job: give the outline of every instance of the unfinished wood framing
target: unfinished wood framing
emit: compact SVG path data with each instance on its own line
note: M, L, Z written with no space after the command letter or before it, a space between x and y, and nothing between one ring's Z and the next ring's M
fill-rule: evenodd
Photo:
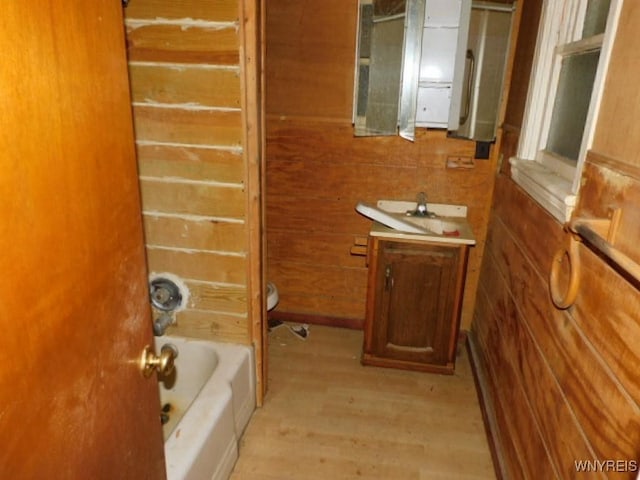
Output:
M256 358L261 359L261 337L253 325L261 323L261 284L259 276L261 262L259 240L261 229L259 205L261 155L259 106L261 90L257 88L260 75L259 32L260 11L251 2L239 0L189 0L182 2L163 0L138 0L125 9L130 74L149 269L151 273L174 273L184 280L191 294L186 309L178 313L173 333L217 340L257 345Z

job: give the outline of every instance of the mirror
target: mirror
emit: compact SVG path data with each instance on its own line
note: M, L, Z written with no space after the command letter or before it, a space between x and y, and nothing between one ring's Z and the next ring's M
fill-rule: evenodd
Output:
M497 115L501 97L512 22L513 4L508 2L498 3L464 0L360 0L355 80L353 121L355 136L399 135L410 140L414 138L415 127L446 128L452 136L488 142L495 140Z
M459 127L456 132L451 132L452 136L472 139L477 141L490 142L495 141L499 108L504 82L513 18L513 5L482 2L474 2L472 5L463 78L463 87Z
M422 21L424 17L424 0L360 0L358 35L358 45L354 102L354 130L356 136L401 135L413 136L415 114L417 75L419 69Z

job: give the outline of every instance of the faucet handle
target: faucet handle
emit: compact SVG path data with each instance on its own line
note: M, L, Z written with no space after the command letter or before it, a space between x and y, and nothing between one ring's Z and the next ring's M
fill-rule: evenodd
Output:
M426 194L424 192L420 192L417 196L416 203L417 201L416 209L416 213L421 216L425 216L428 214Z

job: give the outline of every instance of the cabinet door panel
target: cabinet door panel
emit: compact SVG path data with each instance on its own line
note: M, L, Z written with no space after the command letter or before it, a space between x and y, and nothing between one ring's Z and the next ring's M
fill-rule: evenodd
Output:
M376 312L373 331L374 335L373 348L376 355L408 361L432 363L444 365L448 360L448 348L455 294L455 279L459 253L459 249L434 246L421 246L391 242L381 242L380 254L378 258L378 277L376 281Z

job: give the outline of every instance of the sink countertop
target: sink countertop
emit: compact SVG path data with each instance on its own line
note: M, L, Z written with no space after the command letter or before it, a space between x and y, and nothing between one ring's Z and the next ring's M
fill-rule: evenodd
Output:
M374 221L369 234L373 236L395 239L400 239L417 240L434 243L438 243L454 245L476 245L476 240L466 219L458 217L451 217L441 219L454 221L458 226L459 236L441 235L434 233L424 233L426 234L404 232L387 227L379 223Z
M466 218L467 210L466 206L442 204L428 204L429 211L437 214L439 219L445 222L455 223L459 234L458 236L442 235L430 232L426 233L415 233L405 232L387 227L378 222L374 221L370 231L370 235L395 239L401 239L418 240L427 242L448 244L453 245L475 245L476 241L474 235ZM416 208L416 202L408 202L388 200L379 200L376 206L388 212L399 214Z

